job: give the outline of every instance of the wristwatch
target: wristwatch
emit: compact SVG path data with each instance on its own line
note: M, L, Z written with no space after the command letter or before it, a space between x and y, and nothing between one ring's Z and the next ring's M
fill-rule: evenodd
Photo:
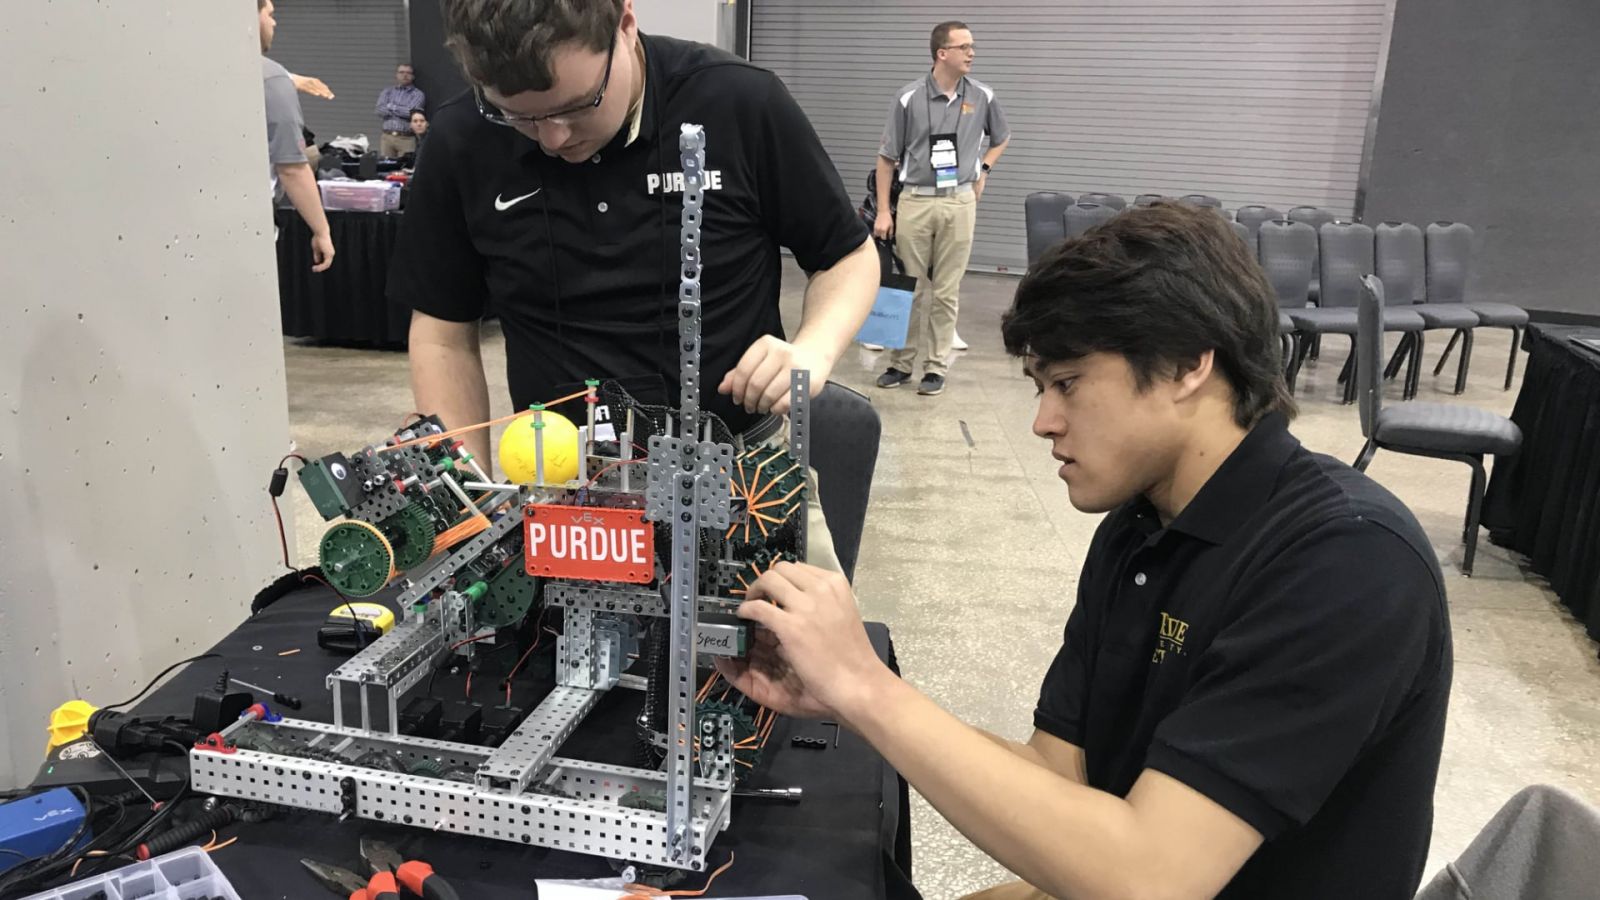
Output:
M988 173L992 168L991 164L985 162L981 164L981 168L984 173Z

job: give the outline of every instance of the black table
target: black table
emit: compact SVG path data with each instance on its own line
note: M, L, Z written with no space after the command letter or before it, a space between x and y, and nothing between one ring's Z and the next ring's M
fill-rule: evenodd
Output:
M278 209L274 217L279 230L277 253L283 331L286 336L305 337L346 344L398 348L406 344L410 320L410 309L389 304L386 294L388 270L403 213L381 213L328 210L327 215L336 255L332 266L324 273L313 273L309 228L293 209Z
M903 781L869 746L848 731L840 733L838 748L831 747L834 728L781 718L749 787L802 786L805 799L794 805L736 798L730 829L717 838L707 862L715 869L734 851L736 863L716 881L712 896L802 894L813 900L897 900L918 897L903 872L910 872L908 805ZM385 837L412 858L423 858L449 879L464 898L533 898L532 878L604 877L616 874L605 860L545 849L356 820L341 824L332 816L294 811L262 824L231 827L239 842L212 856L243 899L332 897L305 873L298 861L305 856L352 867L358 863L358 837L367 834ZM294 718L332 722L331 700L323 676L346 659L316 647L315 630L338 600L324 588L294 592L243 623L213 649L222 659L196 662L135 708L139 715L187 714L194 694L212 682L225 665L233 676L300 697L306 706ZM643 694L620 688L610 692L560 752L563 756L636 766L632 724ZM886 626L870 623L868 630L879 653L893 665L893 649ZM831 746L821 751L792 747L790 736L827 737ZM512 701L527 710L535 701L539 688L522 683ZM466 684L440 674L434 694L448 697ZM481 676L474 698L487 703L497 680ZM534 671L550 670L542 650L526 664ZM702 876L691 876L686 887L699 888Z
M1600 338L1600 328L1535 324L1529 326L1522 343L1528 354L1525 377L1511 417L1523 431L1523 444L1518 456L1497 461L1487 491L1482 519L1493 541L1528 556L1534 571L1546 577L1559 597L1593 637L1600 640L1600 354L1572 344L1570 337Z

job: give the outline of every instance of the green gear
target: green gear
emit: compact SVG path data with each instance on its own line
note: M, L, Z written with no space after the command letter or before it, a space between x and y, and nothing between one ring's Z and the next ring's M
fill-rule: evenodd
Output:
M539 598L540 580L528 574L516 561L489 580L487 594L477 602L476 615L479 626L502 627L512 625L523 618Z
M423 758L412 763L409 770L409 774L433 778L439 778L443 771L442 766L439 762L429 758Z
M395 555L394 566L401 571L407 570L424 562L431 556L437 534L431 515L413 502L377 524L389 540Z
M738 747L739 743L756 735L757 729L754 719L738 704L707 700L698 704L696 710L696 721L724 713L729 715L733 723L734 759L748 764L743 766L737 764L733 765L735 781L742 781L748 773L752 772L759 763L761 756L761 749L756 746Z
M328 581L338 591L351 597L366 597L375 594L384 588L394 574L394 551L388 540L377 527L359 520L347 520L330 527L321 540L319 548L319 563Z

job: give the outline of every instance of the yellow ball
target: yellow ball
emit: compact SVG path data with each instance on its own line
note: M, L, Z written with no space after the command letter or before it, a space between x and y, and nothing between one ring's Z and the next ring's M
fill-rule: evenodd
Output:
M542 413L544 464L544 482L559 484L575 479L578 473L579 435L577 427L565 416L547 410ZM498 460L501 470L509 481L524 484L536 483L538 455L534 415L520 417L509 424L501 436L498 447Z

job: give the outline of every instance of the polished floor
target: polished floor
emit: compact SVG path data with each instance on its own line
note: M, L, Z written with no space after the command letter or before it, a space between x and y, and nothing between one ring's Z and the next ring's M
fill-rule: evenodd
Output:
M965 281L959 329L972 348L957 357L944 395L922 398L909 386L887 392L871 387L883 364L879 354L852 347L833 376L871 396L881 415L884 435L855 585L866 617L890 623L905 678L969 723L1018 740L1029 734L1037 686L1059 644L1082 557L1099 519L1072 509L1044 442L1030 434L1034 389L999 345L999 321L1015 286L1012 277L971 275ZM1454 692L1438 792L1430 874L1459 853L1500 805L1523 785L1556 784L1600 804L1600 669L1595 646L1540 579L1504 550L1480 539L1474 578L1460 576L1460 531L1469 478L1462 465L1380 452L1368 472L1409 504L1431 537L1447 575L1456 652ZM413 410L404 354L317 347L290 340L287 345L291 432L303 452L353 450L390 432ZM929 900L950 899L1010 877L917 798L913 814L917 882ZM1299 387L1301 414L1291 430L1312 449L1351 461L1361 445L1356 409L1341 405L1335 380L1346 351L1342 339L1332 339L1321 362L1307 365ZM1450 394L1453 368L1438 379L1424 373L1420 399L1470 403L1508 414L1516 393L1501 391L1509 333L1484 330L1479 334L1468 391L1459 398ZM504 383L502 339L491 327L484 342L495 415L510 411ZM299 560L313 561L321 519L293 492ZM784 307L791 329L798 318L802 275L787 268ZM1444 343L1430 334L1429 364Z

